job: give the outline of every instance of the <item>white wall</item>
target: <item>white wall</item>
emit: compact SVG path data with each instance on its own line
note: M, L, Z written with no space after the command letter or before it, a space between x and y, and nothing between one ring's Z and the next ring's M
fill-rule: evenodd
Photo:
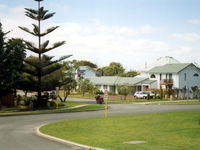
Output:
M150 78L151 75L153 74L149 74L149 76L148 76L150 80L156 80L156 82L154 82L154 84L152 85L152 87L158 88L157 89L160 89L160 74L154 74L156 76L156 78ZM150 86L151 86L151 85Z
M117 90L116 86L108 85L96 85L96 86L100 91L105 92L106 89L109 93L110 92L116 94L118 94L118 90Z
M171 88L179 88L179 75L177 74L172 74L173 83L173 87Z
M149 86L150 89L153 89L158 88L157 84L157 80L156 82L151 83ZM160 87L159 86L159 88L160 88Z
M179 86L179 78L178 74L172 74L173 86L172 88L178 88ZM158 88L159 90L160 86L160 74L154 74L156 77L157 78L150 78L150 77L152 74L149 74L149 77L151 80L155 80L158 82L154 83L155 84L151 86L157 86L154 88ZM166 73L162 73L161 76L161 80L164 79L166 79ZM167 73L167 79L169 79L169 73Z

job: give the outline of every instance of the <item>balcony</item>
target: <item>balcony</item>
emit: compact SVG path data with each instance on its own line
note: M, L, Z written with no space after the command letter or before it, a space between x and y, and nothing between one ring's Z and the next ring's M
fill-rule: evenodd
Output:
M173 79L163 79L160 81L160 85L173 85Z

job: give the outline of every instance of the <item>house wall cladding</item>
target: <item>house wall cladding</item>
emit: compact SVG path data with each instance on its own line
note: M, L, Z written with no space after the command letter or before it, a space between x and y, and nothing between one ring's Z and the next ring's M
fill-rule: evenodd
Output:
M185 87L189 89L191 89L191 87L198 86L196 87L200 87L200 70L196 68L197 67L190 65L192 66L189 66L183 70L179 73L179 88L183 88ZM194 76L196 74L199 76Z

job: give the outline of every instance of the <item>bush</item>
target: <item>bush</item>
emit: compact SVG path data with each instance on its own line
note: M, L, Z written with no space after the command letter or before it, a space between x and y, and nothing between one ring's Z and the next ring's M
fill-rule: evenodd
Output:
M52 108L56 108L57 106L60 107L65 106L61 101L57 100L54 100L50 101L50 107Z
M128 84L123 84L125 85L118 86L118 94L122 95L125 97L122 99L126 100L126 96L129 94L134 93L133 90L133 88Z
M55 100L51 100L53 101L50 101L50 107L52 108L56 108L57 106L57 102Z
M24 100L20 100L18 104L21 105L25 106L25 104L26 104Z
M17 97L18 105L30 106L29 105L31 101L33 102L38 99L34 96L28 97L23 96L19 96Z
M95 92L96 95L100 94L98 95L103 95L105 93L103 91L99 90Z

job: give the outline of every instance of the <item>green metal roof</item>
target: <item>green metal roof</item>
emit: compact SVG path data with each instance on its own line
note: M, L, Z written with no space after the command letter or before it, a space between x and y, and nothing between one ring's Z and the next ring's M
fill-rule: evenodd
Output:
M147 80L144 80L140 83L143 84L151 84L157 81L155 80L145 79Z
M168 64L161 66L155 67L149 70L148 73L177 73L179 72L190 65L194 65L190 63L178 63L176 64Z
M116 83L118 79L118 77L114 76L103 76L99 77L91 77L89 78L90 82L96 85L116 85Z
M119 77L117 84L118 85L122 85L127 84L134 85L147 79L148 78L144 78L130 77Z
M147 79L148 78L144 78L130 77L125 77L109 76L103 76L99 77L92 77L88 79L94 84L97 85L120 85L127 84L134 85Z

